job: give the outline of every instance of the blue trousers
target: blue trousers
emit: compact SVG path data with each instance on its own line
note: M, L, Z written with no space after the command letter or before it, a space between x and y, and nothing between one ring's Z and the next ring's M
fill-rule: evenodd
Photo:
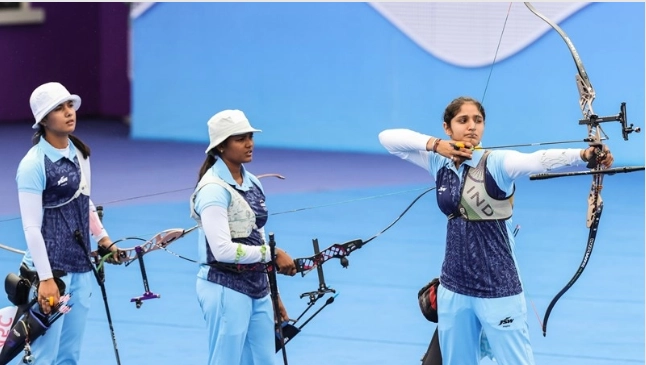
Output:
M265 365L274 364L276 358L275 351L275 340L273 306L269 295L260 299L254 299L244 294L198 277L196 285L197 297L207 325L209 346L208 365Z
M438 331L443 361L443 365L477 365L483 355L481 347L481 334L484 333L490 346L490 350L499 365L534 365L533 353L530 343L527 321L526 303L523 293L512 296L500 298L478 298L455 293L445 288L440 284L437 297L438 317Z
M42 365L75 365L80 364L80 355L90 304L90 299L92 292L92 284L95 279L91 271L86 273L69 273L60 279L66 283L66 293L71 293L71 298L68 304L72 306L71 311L61 317L48 329L46 333L34 341L31 346L32 354L35 358L35 364ZM19 363L23 355L18 355L16 359Z

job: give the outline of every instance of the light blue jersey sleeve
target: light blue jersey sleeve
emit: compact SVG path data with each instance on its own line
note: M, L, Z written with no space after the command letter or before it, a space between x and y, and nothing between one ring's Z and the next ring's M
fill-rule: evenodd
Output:
M203 210L210 206L218 206L227 209L231 201L231 196L227 189L217 184L210 183L200 189L195 198L195 212L201 216Z
M17 187L19 192L25 192L37 194L42 194L45 188L46 180L44 168L44 155L38 152L38 150L35 145L25 156L21 161L17 170L16 179Z
M432 177L433 177L434 181L437 181L437 172L448 163L451 163L449 159L437 153L428 152L428 158L429 164L427 169Z
M487 169L493 178L499 188L505 192L509 196L514 190L514 179L511 178L507 172L505 166L505 160L506 156L509 151L501 150L497 150L490 153L487 159Z

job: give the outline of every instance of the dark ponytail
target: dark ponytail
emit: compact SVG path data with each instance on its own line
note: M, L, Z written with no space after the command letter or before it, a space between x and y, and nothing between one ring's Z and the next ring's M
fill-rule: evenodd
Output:
M70 133L69 137L72 142L77 149L81 152L84 158L85 159L87 159L90 155L90 151L91 153L89 146L88 146L77 137L71 134Z
M211 150L208 154L199 171L198 179L198 183L204 175L215 163L217 159L218 153ZM217 149L214 150L217 151Z
M77 137L71 134L70 133L69 138L77 149L81 152L84 158L87 159L90 155L91 150L88 146ZM40 124L39 123L39 127L32 137L32 144L35 145L39 143L41 137L46 135L46 131L44 125Z
M40 124L38 125L39 127L37 131L36 131L32 137L32 145L35 145L39 143L41 136L44 136L45 134L45 130L44 125Z

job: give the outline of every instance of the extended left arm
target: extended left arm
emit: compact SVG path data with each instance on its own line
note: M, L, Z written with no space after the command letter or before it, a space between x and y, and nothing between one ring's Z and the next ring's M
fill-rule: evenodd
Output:
M519 177L537 173L542 173L569 166L579 166L585 164L589 157L588 150L578 149L549 149L536 151L532 153L522 153L517 151L509 150L504 153L503 167L510 179L514 180Z

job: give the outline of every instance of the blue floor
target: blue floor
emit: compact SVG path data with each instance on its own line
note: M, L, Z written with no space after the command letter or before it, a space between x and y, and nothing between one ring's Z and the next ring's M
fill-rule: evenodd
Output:
M521 226L517 239L517 255L528 298L528 320L537 364L564 365L615 365L644 363L644 173L607 175L602 193L605 205L594 250L584 274L555 306L550 318L547 337L543 337L534 307L541 319L550 300L571 278L582 259L588 233L584 223L590 176L537 181L520 180L517 187L514 221ZM338 292L335 301L314 318L286 348L290 365L418 364L436 326L422 318L416 299L418 288L440 273L446 221L436 207L434 191L419 200L393 227L348 257L350 265L344 270L335 259L323 265L326 283ZM287 180L265 180L270 216L266 232L274 232L277 243L295 258L312 255L312 239L318 239L321 248L357 238L366 240L390 224L426 186L424 171L394 157L258 149L250 170L256 173L276 172L285 175ZM206 331L195 293L196 264L181 259L160 249L144 257L151 291L162 295L136 309L129 299L144 293L138 266L108 266L106 287L122 364L205 364L207 357ZM204 146L176 144L174 148L199 153L193 162L180 161L182 174L173 173L174 160L164 165L140 157L136 162L99 156L112 147L90 135L97 158L93 160L94 202L105 207L104 223L113 239L129 236L148 238L165 229L192 227L187 199L191 189L170 194L153 194L194 185ZM99 365L116 364L100 290L96 286L83 347L83 362ZM315 270L304 277L279 277L280 293L292 319L298 316L308 302L299 295L319 287ZM26 245L14 201L0 213L0 243L23 249ZM197 259L195 231L168 247L172 252ZM0 266L4 274L16 270L22 256L0 249ZM133 179L141 173L145 180L114 187L104 182ZM123 144L120 149L134 148L120 130L111 137ZM15 167L12 162L2 170L1 180L13 179ZM142 171L124 174L117 168L126 164L139 166ZM146 151L162 151L162 145L146 142ZM0 297L0 308L10 304L5 296ZM298 156L297 166L285 159ZM4 189L15 189L11 180ZM275 364L283 363L279 352Z

